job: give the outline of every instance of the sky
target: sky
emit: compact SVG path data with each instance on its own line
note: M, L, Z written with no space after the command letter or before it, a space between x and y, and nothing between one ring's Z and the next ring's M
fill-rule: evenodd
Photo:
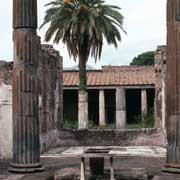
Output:
M101 59L95 63L93 58L89 58L88 64L95 67L95 68L99 68L103 65L129 65L129 64L135 56L146 51L156 50L157 46L166 44L166 0L104 0L109 4L117 5L121 7L121 12L124 17L124 29L128 32L127 36L122 33L122 41L118 44L118 48L116 49L112 46L108 46L105 42L104 44ZM1 3L0 10L0 60L4 60L9 61L13 60L13 54L12 31L12 0L7 0L3 3ZM61 56L63 56L63 63L64 67L70 67L76 64L73 60L74 59L70 59L66 49L66 46L60 43L59 45L54 45L55 49L60 51ZM38 0L38 22L39 26L42 24L45 13L45 7L43 6L51 0ZM37 31L39 36L40 34L42 43L43 43L44 35L47 29L47 27Z

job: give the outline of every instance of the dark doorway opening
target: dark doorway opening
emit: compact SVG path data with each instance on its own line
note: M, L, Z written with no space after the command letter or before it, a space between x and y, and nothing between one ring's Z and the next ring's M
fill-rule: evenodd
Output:
M136 124L140 123L139 120L140 122L141 112L141 90L139 89L127 89L126 92L126 110L127 124Z
M64 90L63 93L63 118L66 125L66 122L68 122L70 127L70 124L74 125L76 124L77 126L78 120L78 90Z
M99 123L99 90L88 90L88 109L89 121L93 121L91 122L95 125L98 125Z
M148 89L147 92L147 99L148 107L148 111L154 111L154 105L155 93L155 89Z
M115 124L115 115L116 113L115 114L116 106L115 108L116 104L115 102L116 98L116 91L115 89L111 89L109 90L105 90L105 114L106 124Z

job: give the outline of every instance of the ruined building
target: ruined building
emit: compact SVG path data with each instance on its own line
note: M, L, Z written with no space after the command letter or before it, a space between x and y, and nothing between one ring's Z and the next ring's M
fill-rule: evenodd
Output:
M39 56L37 68L38 86L39 110L40 134L40 144L41 152L45 151L47 148L55 146L57 142L58 130L62 128L63 119L62 118L62 110L63 112L62 105L63 94L62 89L62 58L59 54L59 52L55 51L52 46L48 45L41 45L41 48L39 50ZM13 63L1 62L0 67L1 70L0 77L1 82L0 89L0 143L1 141L0 148L0 157L11 157L12 155L12 121L12 75Z
M143 122L143 115L151 111L154 115L154 127L159 128L163 127L165 130L165 96L166 62L166 46L158 46L158 47L155 53L155 66L108 66L103 66L101 70L88 70L87 75L88 102L89 120L94 122L93 123L98 126L104 126L114 124L117 129L123 129L127 128L127 124L137 124ZM77 123L78 115L78 82L79 84L78 71L76 70L69 70L63 72L64 79L63 83L64 99L64 121L69 121L73 123Z
M117 131L116 133L117 137L112 140L112 138L106 140L103 134L99 132L93 134L89 131L74 131L73 135L69 135L72 139L67 141L61 142L67 132L63 132L62 130L65 120L70 119L77 121L78 111L78 71L62 71L62 58L57 51L55 51L51 45L41 45L41 49L39 51L39 58L37 67L38 87L39 111L41 153L51 147L62 144L71 145L90 145L93 139L94 144L100 145L102 143L113 145L113 143L119 145L126 143L119 140L118 136L122 136L123 134L118 134L118 130L128 128L126 124L136 120L135 117L139 114L145 113L150 109L154 107L154 127L161 128L165 128L165 95L166 49L164 46L159 46L155 54L155 67L138 67L104 66L102 70L88 71L88 79L89 113L89 120L94 120L97 125L103 126L115 122ZM1 144L0 153L0 157L10 157L12 153L12 68L13 64L11 63L2 62L0 65L1 70L0 75L1 82L0 89L0 128L1 126L0 137ZM95 137L98 133L101 141L97 142ZM82 140L81 142L79 136L83 136ZM133 137L138 133L135 131ZM58 138L61 134L61 140ZM111 136L113 133L108 132ZM152 130L152 132L156 132L156 130ZM63 119L63 113L64 115L64 122ZM74 136L76 140L73 140Z

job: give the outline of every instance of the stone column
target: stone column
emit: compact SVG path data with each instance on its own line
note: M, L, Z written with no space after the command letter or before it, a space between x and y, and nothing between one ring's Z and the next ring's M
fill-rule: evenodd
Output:
M125 129L126 127L126 94L125 89L121 88L117 88L116 91L116 128L119 129Z
M88 127L88 93L83 91L79 91L78 98L78 128L81 129L87 129Z
M143 117L146 113L147 115L147 91L143 89L141 91L141 110L142 122L144 119L144 117Z
M180 92L180 38L180 1L178 0L168 0L167 3L167 91L166 95L167 99L167 134L167 139L168 143L167 148L167 161L165 166L163 170L166 172L179 173L180 173Z
M105 101L104 90L99 90L99 125L101 126L105 126Z
M38 99L37 76L37 71L38 51L40 47L40 41L36 34L37 22L37 0L13 0L13 25L14 31L13 35L14 47L14 56L13 79L13 161L11 164L10 171L15 172L25 173L42 171L43 169L40 163L39 131L38 108Z

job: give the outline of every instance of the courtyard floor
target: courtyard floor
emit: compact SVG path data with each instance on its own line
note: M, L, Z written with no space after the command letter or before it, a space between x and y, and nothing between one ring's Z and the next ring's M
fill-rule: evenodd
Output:
M61 148L56 148L49 151L45 153L41 156L41 161L46 171L42 173L30 174L20 174L20 175L9 173L8 170L10 160L6 160L0 159L0 180L54 180L52 179L61 180L68 180L79 179L80 169L80 160L79 155L85 147L73 147L69 148L65 147L59 147ZM161 168L165 163L165 149L161 148L150 147L146 147L145 146L145 151L153 152L153 155L148 157L121 157L115 158L114 163L115 174L117 175L118 179L125 180L167 180L180 180L180 175L174 174L173 175L161 172ZM108 159L105 159L105 177L100 177L97 179L105 180L109 180L109 163ZM88 158L86 161L87 166L86 167L86 172L89 179L89 173ZM131 149L133 147L127 147ZM117 146L113 148L118 148ZM142 150L144 147L141 147Z

